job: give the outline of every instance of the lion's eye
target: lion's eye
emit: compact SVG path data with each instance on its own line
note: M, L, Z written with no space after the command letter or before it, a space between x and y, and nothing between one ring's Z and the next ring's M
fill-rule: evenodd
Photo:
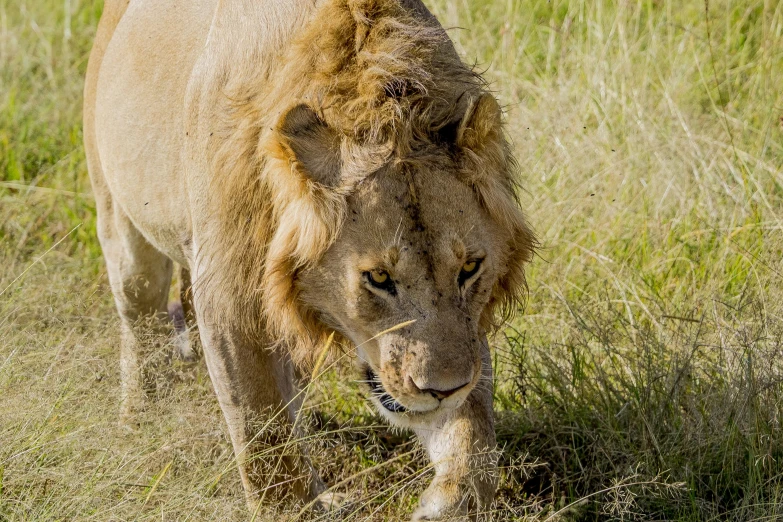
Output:
M464 263L460 272L458 279L459 285L462 286L477 273L480 267L482 259L471 259Z
M378 284L380 285L386 283L388 279L388 273L381 271L370 271L370 277L374 284Z
M388 273L383 270L372 270L364 273L364 276L367 282L372 286L378 289L394 294L395 292L395 288L394 283Z

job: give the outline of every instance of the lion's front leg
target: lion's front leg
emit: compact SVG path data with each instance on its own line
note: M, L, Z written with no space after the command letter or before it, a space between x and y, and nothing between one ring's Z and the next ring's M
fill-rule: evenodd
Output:
M242 481L250 509L257 510L259 501L294 496L307 503L326 489L315 473L300 444L301 430L296 429L294 420L298 414L302 401L296 381L293 365L286 355L270 350L257 338L250 339L231 325L215 325L209 308L196 295L195 305L204 352L204 356L219 403L225 417L235 452Z
M421 498L419 508L414 512L413 520L487 520L497 485L497 460L491 385L491 366L485 360L485 377L468 397L463 405L435 423L413 428L426 449L435 469L435 477Z

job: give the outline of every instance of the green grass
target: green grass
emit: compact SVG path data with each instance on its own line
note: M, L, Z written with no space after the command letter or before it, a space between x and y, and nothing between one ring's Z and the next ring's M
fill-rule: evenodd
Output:
M783 179L783 4L767 0L697 1L434 0L430 3L468 61L475 61L507 108L508 130L522 167L523 203L543 245L529 272L530 293L526 309L495 340L498 428L504 466L497 508L503 520L631 520L742 521L783 519ZM133 434L117 426L118 378L117 321L95 235L95 213L81 145L81 83L102 2L89 0L0 0L0 520L245 520L247 516L228 438L204 366L162 368L158 393ZM313 422L326 432L312 443L317 467L332 484L344 479L357 511L347 519L396 520L409 514L428 472L411 436L386 429L360 396L346 368L316 382Z

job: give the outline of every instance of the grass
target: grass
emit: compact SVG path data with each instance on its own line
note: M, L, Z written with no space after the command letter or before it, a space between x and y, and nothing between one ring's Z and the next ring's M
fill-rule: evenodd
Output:
M495 340L498 428L504 466L496 513L501 520L619 520L758 521L783 519L783 238L783 4L766 0L591 2L583 0L434 0L429 3L468 60L475 60L507 108L509 131L522 167L523 202L544 246L529 269L530 293L526 309ZM140 431L130 433L118 427L118 326L95 234L95 212L81 146L80 106L83 73L102 2L91 0L0 0L0 520L246 520L247 515L229 441L203 365L162 368L157 398L142 415ZM387 428L360 397L350 372L343 368L315 382L312 422L324 433L312 442L317 469L356 501L348 520L404 520L429 473L413 438ZM270 507L264 517L278 520L289 507Z

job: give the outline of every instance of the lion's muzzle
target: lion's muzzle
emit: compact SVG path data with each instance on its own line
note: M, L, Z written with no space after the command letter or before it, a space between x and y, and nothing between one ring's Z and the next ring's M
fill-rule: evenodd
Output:
M371 395L375 402L389 412L413 415L453 409L459 407L478 383L481 377L480 347L464 343L429 343L395 335L390 335L379 343L380 359L377 369L366 364L364 371Z

